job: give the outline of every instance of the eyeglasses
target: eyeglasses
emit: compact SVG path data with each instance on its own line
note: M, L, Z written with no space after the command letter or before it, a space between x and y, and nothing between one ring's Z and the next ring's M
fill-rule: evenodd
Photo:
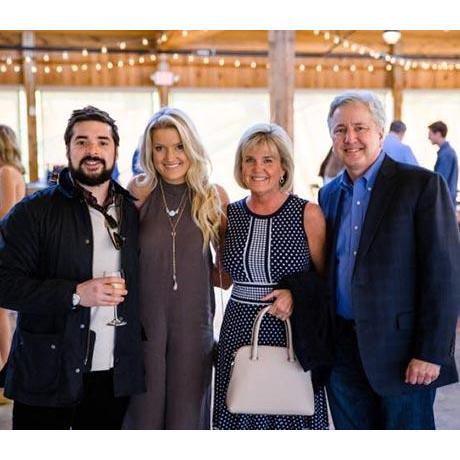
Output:
M103 215L105 219L105 226L107 230L111 240L116 250L120 250L123 246L124 242L124 238L118 233L118 229L119 225L115 218L109 214L105 210L101 208L100 211Z

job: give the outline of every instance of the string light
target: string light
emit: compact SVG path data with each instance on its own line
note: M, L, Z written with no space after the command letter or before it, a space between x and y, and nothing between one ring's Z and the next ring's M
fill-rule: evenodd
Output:
M441 61L429 58L423 61L419 58L408 58L377 50L362 44L355 43L330 31L312 30L313 36L319 36L332 43L343 47L351 52L383 62L382 70L391 71L398 65L406 71L418 69L449 72L460 70L460 60L449 59ZM68 66L73 72L82 71L87 71L90 66L95 66L97 71L103 70L101 63L87 62L78 65L52 66L47 65L53 52L42 54L43 73L50 74L53 70L61 74ZM117 60L105 64L109 70L117 66L121 68L128 65L132 67L138 62L143 65L149 57L151 62L157 62L157 55L153 53L143 56L131 57L125 61ZM140 37L135 40L101 44L100 53L107 54L117 46L122 50L126 49L129 43L141 42L143 46L148 46L151 40L146 37ZM20 59L9 56L3 59L4 63L0 68L3 73L8 71L8 65L15 72L21 72L21 67L14 64ZM68 62L70 53L74 54L79 53L86 58L91 54L86 47L79 50L61 51L63 60ZM255 69L259 66L254 60L243 64L240 59L235 59L233 64L236 69L245 66ZM203 54L198 56L204 65L210 64L213 54ZM23 63L33 64L34 57L33 52L23 57ZM172 60L177 61L182 57L178 52L166 51ZM167 32L162 32L158 39L162 44L169 39ZM377 67L368 61L366 65L368 72L374 72ZM297 64L297 69L302 72L306 72L308 64ZM217 56L216 61L222 68L225 64L225 58ZM336 64L331 67L335 73L345 67ZM183 56L191 65L194 61L194 55ZM316 64L315 69L319 73L323 68L321 64ZM353 63L349 68L350 72L355 72L357 68ZM189 31L179 31L183 37L188 37ZM37 66L33 66L32 72L37 74ZM269 63L260 64L269 70Z
M37 69L38 70L36 66L32 66L31 69L32 73L35 73L33 74L37 73Z

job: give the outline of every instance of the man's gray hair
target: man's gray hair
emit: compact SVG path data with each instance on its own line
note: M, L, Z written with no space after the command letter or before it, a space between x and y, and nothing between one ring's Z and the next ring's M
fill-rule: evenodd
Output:
M382 103L375 93L368 91L362 91L351 90L342 93L336 97L335 97L330 106L327 121L330 133L332 129L332 118L336 109L344 105L352 103L360 103L365 105L369 110L378 127L380 127L383 131L385 128L385 112Z

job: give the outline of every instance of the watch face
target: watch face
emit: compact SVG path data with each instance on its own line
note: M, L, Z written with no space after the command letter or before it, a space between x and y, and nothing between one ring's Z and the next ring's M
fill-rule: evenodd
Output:
M79 305L80 301L80 296L78 294L74 293L72 297L72 302L73 306L75 306Z

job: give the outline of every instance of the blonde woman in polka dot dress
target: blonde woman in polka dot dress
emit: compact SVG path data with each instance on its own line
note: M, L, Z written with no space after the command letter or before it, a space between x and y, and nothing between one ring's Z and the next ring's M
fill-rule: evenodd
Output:
M326 401L323 387L315 392L315 414L311 416L287 416L232 414L227 410L225 401L233 354L239 347L250 344L253 323L258 311L268 304L272 304L269 315L263 321L259 337L259 344L285 346L285 329L282 321L292 315L293 301L289 290L277 290L276 285L285 275L306 270L313 264L318 272L324 272L325 220L318 206L289 193L292 188L294 170L291 141L285 131L276 124L257 124L246 131L240 140L235 159L235 177L239 185L251 191L249 197L227 206L227 222L224 230L223 263L225 271L231 275L233 282L232 294L226 309L220 334L216 375L213 422L213 429L328 429L328 422Z

